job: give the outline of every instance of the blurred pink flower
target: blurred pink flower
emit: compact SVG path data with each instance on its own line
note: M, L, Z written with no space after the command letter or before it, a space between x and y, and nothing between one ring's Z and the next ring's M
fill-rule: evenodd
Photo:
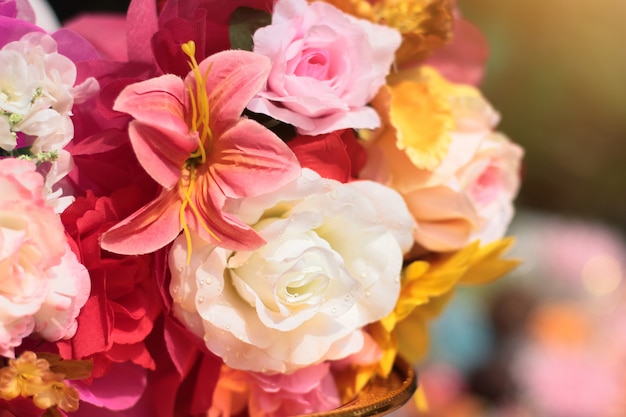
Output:
M486 38L477 26L460 16L458 9L455 14L454 31L452 41L442 48L436 51L425 63L436 68L448 79L454 82L474 85L478 85L481 81L483 77L487 60L489 56L489 47Z
M43 177L35 171L35 165L29 162L15 159L2 159L0 163L0 258L0 283L3 291L0 297L0 355L14 357L13 348L20 345L24 337L36 332L49 341L72 337L76 331L76 317L87 299L90 289L90 280L86 269L80 264L68 245L60 218L47 206L43 197Z
M271 24L256 31L254 35L254 52L269 57L273 64L266 87L247 105L250 110L268 115L295 126L300 134L315 135L346 128L374 128L380 125L380 120L375 110L366 106L384 83L394 58L394 52L400 46L401 38L398 32L387 27L352 18L326 3L316 2L309 4L304 0L280 0L275 4Z
M546 272L549 276L569 285L574 288L580 286L582 274L585 267L590 261L604 257L615 260L621 266L622 270L626 267L626 245L622 237L615 231L603 224L563 219L550 219L538 229L539 231L541 251L538 253L541 260L541 265L546 268Z
M161 194L154 200L104 234L102 241L102 248L116 253L137 254L152 252L173 241L183 229L189 228L206 240L230 248L250 248L262 244L263 240L254 230L222 209L229 198L249 197L270 191L292 180L299 174L300 168L294 155L284 142L263 126L240 116L245 106L264 83L270 68L267 58L246 51L226 51L211 56L198 64L193 60L194 70L188 74L185 80L171 74L130 85L123 90L116 101L115 110L128 113L135 118L129 125L130 140L140 164L163 188Z
M292 415L301 415L332 410L340 405L339 395L332 376L329 370L329 362L303 368L291 374L278 374L268 375L257 373L234 370L224 366L214 396L212 409L208 413L209 417L236 415L247 407L249 417L282 417Z
M623 382L620 378L620 368L592 349L557 347L549 345L542 345L528 348L518 353L513 369L514 377L519 384L524 400L540 414L555 417L567 417L612 416L612 410L616 410L623 395Z

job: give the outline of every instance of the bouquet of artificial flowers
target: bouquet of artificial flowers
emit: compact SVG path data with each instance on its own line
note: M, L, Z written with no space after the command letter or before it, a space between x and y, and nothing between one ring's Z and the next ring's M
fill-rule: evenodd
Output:
M513 212L512 202L519 186L520 148L494 130L499 117L476 88L484 58L483 40L448 0L335 0L308 2L304 0L132 0L126 16L86 15L49 34L37 25L27 1L9 0L0 3L0 355L0 408L5 416L283 416L331 410L353 399L374 376L387 377L398 353L415 362L427 351L427 322L443 307L458 283L486 283L508 272L517 262L502 258L512 239L502 239Z

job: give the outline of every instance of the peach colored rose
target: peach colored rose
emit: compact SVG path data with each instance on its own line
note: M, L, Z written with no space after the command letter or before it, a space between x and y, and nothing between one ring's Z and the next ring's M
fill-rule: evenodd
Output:
M523 155L523 149L500 133L493 133L482 142L478 151L470 162L459 170L456 175L463 193L467 195L476 210L480 220L479 227L471 236L469 240L479 240L483 243L492 242L503 237L514 213L513 200L517 195L520 185L521 162Z
M315 135L346 128L376 128L381 122L376 112L367 105L384 83L394 58L394 52L400 46L401 36L397 31L385 26L354 18L323 2L308 3L304 0L278 0L273 11L272 24L256 31L254 35L254 52L269 57L273 65L265 88L247 105L252 112L262 113L295 126L300 134Z
M370 142L368 163L360 176L387 184L401 193L417 224L414 237L417 244L431 251L449 251L459 249L478 238L485 243L501 238L513 214L512 202L519 187L519 173L522 150L502 136L494 134L493 130L499 118L497 114L476 88L468 85L450 83L432 68L425 67L418 70L407 71L394 78L389 88L381 91L375 103L381 113L386 116L384 126L376 132ZM415 104L413 114L404 110L407 101Z
M54 341L72 336L76 330L76 318L89 293L90 283L87 271L77 260L66 241L63 226L59 218L45 202L43 195L43 177L35 171L35 165L26 161L11 159L0 160L0 268L0 356L14 356L13 348L20 345L23 338L35 332L47 340Z

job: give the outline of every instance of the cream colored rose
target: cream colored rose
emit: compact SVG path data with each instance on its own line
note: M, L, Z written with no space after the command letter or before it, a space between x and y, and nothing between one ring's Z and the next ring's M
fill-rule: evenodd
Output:
M187 245L183 235L175 241L170 254L171 288L176 316L194 332L204 338L208 348L233 368L268 373L289 372L327 360L340 359L360 350L363 342L361 327L385 317L393 308L399 294L402 257L412 244L412 220L400 196L382 185L367 180L345 184L320 178L314 171L304 170L301 178L276 192L255 198L243 199L234 212L258 231L267 243L253 251L233 252L204 243L196 236L192 236L192 252L190 264L186 265Z

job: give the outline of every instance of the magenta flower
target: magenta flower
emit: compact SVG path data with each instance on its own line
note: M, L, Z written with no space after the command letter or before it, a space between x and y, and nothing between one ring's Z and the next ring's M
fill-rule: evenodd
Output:
M190 58L191 71L184 80L171 74L133 84L125 88L116 100L114 109L134 116L129 125L130 140L139 162L149 175L164 188L158 197L105 233L102 239L102 248L121 254L139 254L152 252L170 243L183 229L187 236L191 229L208 241L233 250L251 249L265 242L254 230L223 209L227 200L253 196L272 191L293 180L299 175L300 168L292 151L273 133L254 121L241 117L241 113L250 100L265 84L271 65L268 58L245 51L227 51L212 55L198 64L194 57L195 45L191 41L182 47Z

